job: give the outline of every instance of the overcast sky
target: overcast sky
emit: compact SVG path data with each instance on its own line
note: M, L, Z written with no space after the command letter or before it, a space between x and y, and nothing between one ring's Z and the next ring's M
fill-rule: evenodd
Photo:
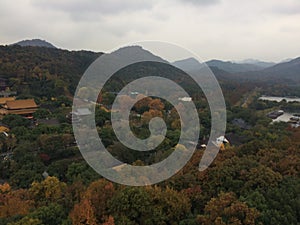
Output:
M202 60L214 59L231 60L239 60L249 58L255 58L268 61L279 61L283 59L300 57L300 0L145 0L37 0L0 0L0 44L10 44L23 39L41 38L50 42L59 48L70 49L82 49L106 52L128 43L145 40L159 40L174 43L190 50L197 54Z

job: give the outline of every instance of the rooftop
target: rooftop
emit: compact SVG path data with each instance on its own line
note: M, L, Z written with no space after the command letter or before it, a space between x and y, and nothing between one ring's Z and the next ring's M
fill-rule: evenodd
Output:
M2 105L6 103L8 101L14 101L15 99L15 97L1 97L0 100L0 105Z
M9 109L13 110L14 109L20 109L33 108L37 108L37 104L35 103L34 99L28 99L24 100L17 100L7 101L6 104L6 108Z

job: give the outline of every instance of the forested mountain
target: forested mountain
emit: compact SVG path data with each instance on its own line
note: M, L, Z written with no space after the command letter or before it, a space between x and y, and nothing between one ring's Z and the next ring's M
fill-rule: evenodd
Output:
M300 57L289 61L276 64L263 62L254 60L248 61L249 63L238 63L226 62L218 60L211 60L206 62L206 65L210 67L215 74L218 79L222 81L227 80L236 81L241 83L250 82L265 84L271 83L286 84L290 85L296 82L300 82ZM200 71L203 66L204 65L193 58L189 58L175 62L172 64L187 71Z
M195 71L200 70L203 66L203 64L199 62L199 61L194 58L186 58L188 59L179 60L172 63L172 65L173 65L185 71Z
M277 64L269 68L263 70L262 73L266 78L274 80L275 79L281 80L285 80L291 83L296 82L300 82L300 57L299 57L290 61Z
M23 40L15 43L12 45L19 45L24 47L25 46L29 46L42 47L53 48L57 48L54 45L44 40L38 39L34 39L30 40Z
M244 59L246 60L237 61L233 61L236 63L247 64L251 64L256 65L262 68L267 68L275 65L277 63L272 62L268 62L262 61L255 59Z
M211 61L207 61L206 64L211 67L216 67L222 70L232 73L236 73L252 71L258 71L262 69L263 69L263 67L253 64L247 64L235 63L228 61L227 62L219 60L209 60Z
M18 45L14 45L10 46L0 46L0 77L9 79L9 83L11 88L23 94L30 94L38 96L44 96L49 97L59 95L69 95L73 93L81 76L87 68L101 53L97 53L86 51L71 51L53 48L36 47L28 46L23 47Z

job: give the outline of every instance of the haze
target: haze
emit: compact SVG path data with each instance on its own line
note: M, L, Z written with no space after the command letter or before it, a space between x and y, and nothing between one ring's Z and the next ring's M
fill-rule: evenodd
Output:
M254 58L266 61L279 61L286 58L294 58L300 56L300 0L255 0L251 1L229 0L149 0L145 1L133 0L103 0L93 1L67 0L63 1L55 0L50 1L44 0L22 0L16 1L2 0L0 4L0 43L4 45L13 43L23 39L41 38L52 43L57 47L76 50L83 49L95 51L109 51L125 44L145 40L159 40L174 43L195 52L203 61L215 58L223 60L240 60L248 58Z

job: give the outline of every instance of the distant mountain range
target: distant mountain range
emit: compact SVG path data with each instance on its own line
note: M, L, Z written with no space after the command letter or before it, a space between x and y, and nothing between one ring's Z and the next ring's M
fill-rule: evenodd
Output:
M57 48L54 45L44 40L38 39L33 39L31 40L23 40L13 44L13 45L28 46L44 47L51 48Z
M254 71L259 71L272 66L276 65L275 63L271 62L265 62L257 60L247 60L239 62L223 61L214 59L206 62L204 63L211 68L217 68L224 71L231 73L240 73ZM182 60L176 61L172 63L173 65L182 69L186 71L194 71L198 70L204 66L204 65L193 58L188 58Z
M259 61L256 60L248 61L250 63L240 63L226 62L218 60L211 60L206 62L206 65L210 67L217 77L223 79L229 79L243 81L268 82L272 83L277 82L288 84L300 83L300 57L295 59L285 62L278 63L278 64ZM177 67L187 72L193 72L200 71L204 64L199 62L193 58L190 58L182 60L173 62L172 64Z
M215 59L204 63L211 68L214 73L223 78L239 80L251 80L267 82L280 82L280 81L289 83L300 82L300 56L299 58L293 59L289 61L284 61L280 63L276 64L272 62L265 62L254 59L248 59L241 61L223 61ZM192 71L199 71L203 68L204 64L201 63L194 58L189 58L177 61L171 63L171 64L187 72ZM45 47L49 48L56 49L56 47L50 43L44 40L36 39L30 40L25 40L18 42L12 45ZM138 46L130 46L132 47L127 47L117 50L120 54L124 54L125 58L128 52L132 53L131 54L144 52L145 58L150 58L154 56L151 52L144 49ZM161 61L168 62L157 56L155 57Z
M277 63L271 62L266 62L255 59L244 59L246 60L237 61L233 61L234 63L243 64L249 64L256 65L262 68L265 68L270 67L275 65Z
M225 62L220 60L210 60L205 63L210 67L216 67L222 70L224 70L231 73L236 73L252 71L257 71L265 68L254 64L236 63L235 63L228 61Z
M277 64L271 67L267 68L263 70L258 74L253 74L257 79L261 79L272 80L277 79L275 80L286 82L293 84L300 84L300 57L299 57L290 61Z

